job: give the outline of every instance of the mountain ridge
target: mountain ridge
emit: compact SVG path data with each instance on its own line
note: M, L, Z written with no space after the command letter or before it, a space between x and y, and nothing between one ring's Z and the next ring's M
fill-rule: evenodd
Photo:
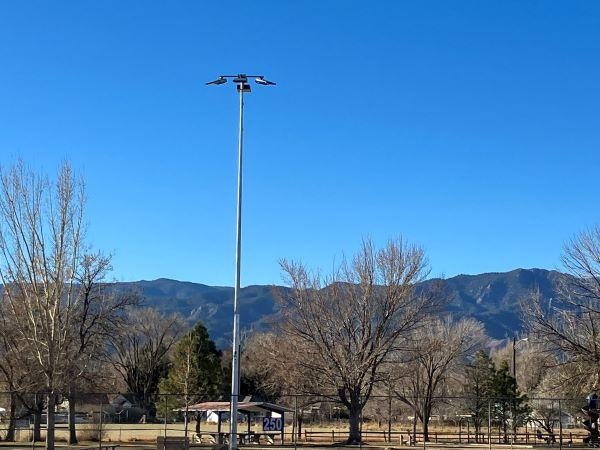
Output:
M448 299L446 311L460 317L472 317L483 322L489 335L493 338L500 339L512 336L522 329L520 309L520 302L533 288L539 288L542 296L548 299L556 296L556 283L559 278L568 276L558 271L536 268L518 268L507 272L488 272L480 274L460 274L447 279L431 278L419 283L425 288L437 281L444 283L444 292ZM114 283L121 289L137 289L143 297L144 305L155 308L164 313L179 313L190 325L201 319L206 326L212 338L220 348L228 348L231 338L231 329L233 302L233 288L228 286L211 286L206 284L163 278L152 280L146 280L119 282ZM240 291L240 304L241 328L247 331L269 329L269 320L276 318L277 308L275 297L275 289L290 289L279 285L254 285L243 286Z

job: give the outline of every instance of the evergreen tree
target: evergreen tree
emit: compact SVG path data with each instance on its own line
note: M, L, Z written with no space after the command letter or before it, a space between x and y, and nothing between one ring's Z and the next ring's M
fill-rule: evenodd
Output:
M525 421L531 411L527 403L527 397L519 393L517 387L516 379L510 375L508 361L502 361L499 368L495 370L491 385L492 407L492 416L497 421L498 425L502 430L504 443L508 443L508 426L512 423L513 432L516 432L517 426Z
M476 354L471 364L466 367L466 382L463 391L465 398L465 405L466 409L471 416L475 430L476 442L479 442L481 438L481 428L488 418L488 413L490 398L492 395L492 384L495 373L495 367L493 362L489 356L484 350L480 350Z
M223 371L221 365L221 353L210 338L207 330L202 323L198 322L193 329L176 344L171 365L167 377L160 382L160 392L163 396L160 408L169 418L173 413L173 409L179 408L184 409L197 402L216 399L220 392L223 381ZM185 417L185 431L187 435L188 413Z

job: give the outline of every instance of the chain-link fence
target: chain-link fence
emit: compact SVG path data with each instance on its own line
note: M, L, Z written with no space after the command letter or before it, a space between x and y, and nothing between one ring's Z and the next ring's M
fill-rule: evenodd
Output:
M265 401L249 397L239 397L238 442L246 444L265 444L325 445L345 443L350 439L350 422L355 421L362 443L400 446L445 444L514 445L561 446L582 445L589 434L583 423L588 419L584 399L533 398L522 402L514 398L438 397L434 398L406 397L390 393L359 399L361 407L353 419L349 406L333 395L291 395ZM139 443L155 443L159 437L186 437L191 444L215 444L229 442L230 404L228 399L208 398L199 395L159 394L149 396L127 393L78 393L56 395L54 410L56 441ZM30 442L44 439L48 412L48 396L41 393L18 393L0 392L0 438L5 441Z

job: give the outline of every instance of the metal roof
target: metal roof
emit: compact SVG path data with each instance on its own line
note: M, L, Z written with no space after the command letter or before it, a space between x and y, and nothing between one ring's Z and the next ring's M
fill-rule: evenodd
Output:
M283 406L267 402L238 402L238 411L246 413L258 413L267 411L279 413L292 412L293 410ZM194 411L198 412L203 411L228 412L230 411L230 402L205 402L191 405L186 409L189 411ZM185 408L181 408L180 411L185 411Z

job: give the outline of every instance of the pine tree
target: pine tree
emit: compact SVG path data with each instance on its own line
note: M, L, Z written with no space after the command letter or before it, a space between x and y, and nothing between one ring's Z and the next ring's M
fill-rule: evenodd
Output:
M475 430L476 442L479 442L481 437L481 429L488 417L489 402L492 395L492 384L495 373L495 367L493 362L489 356L484 350L480 350L476 354L471 364L468 365L466 371L466 382L463 391L465 398L465 406L472 419Z
M160 407L169 418L173 413L173 409L179 408L184 409L197 402L208 400L215 400L220 392L223 379L223 372L221 366L221 353L210 338L207 330L202 323L198 322L193 329L180 340L176 345L168 375L160 382L160 392L163 396ZM186 410L185 419L185 431L187 435L188 415Z
M513 432L516 432L517 426L521 423L525 421L530 412L530 408L527 404L527 397L519 393L517 387L516 379L510 375L508 362L503 360L499 367L494 373L491 385L492 407L492 417L495 419L502 430L504 443L508 443L508 426L512 423Z

